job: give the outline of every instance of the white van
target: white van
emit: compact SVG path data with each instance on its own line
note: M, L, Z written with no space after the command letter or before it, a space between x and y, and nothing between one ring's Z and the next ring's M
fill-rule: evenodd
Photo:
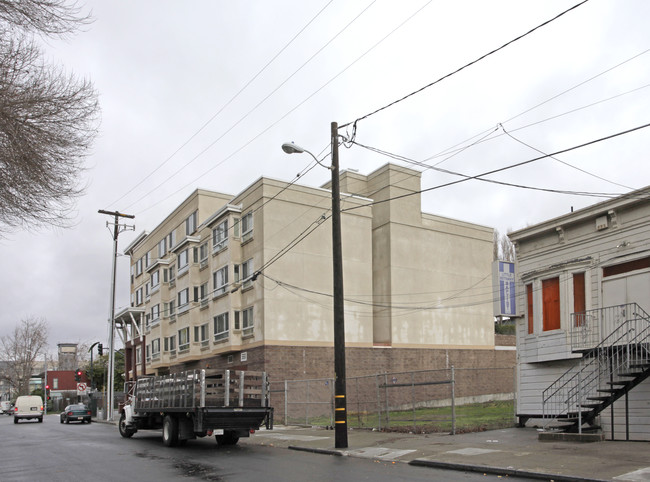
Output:
M18 419L30 419L37 418L39 423L43 421L44 408L42 398L39 396L19 396L16 400L14 408L14 423L18 423Z
M13 411L12 406L10 401L1 401L0 404L0 413L3 413L7 415L12 415Z

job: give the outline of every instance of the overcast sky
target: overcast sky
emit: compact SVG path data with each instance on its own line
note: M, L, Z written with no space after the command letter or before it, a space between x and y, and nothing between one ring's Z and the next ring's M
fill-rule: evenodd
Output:
M135 230L119 235L120 253L142 230L150 231L197 187L236 195L262 175L288 181L309 164L310 156L284 155L279 146L289 140L317 154L328 150L331 121L348 124L424 87L560 14L580 1L389 0L235 1L93 0L84 3L95 22L68 40L47 40L47 59L93 81L103 110L100 131L80 182L88 186L71 228L12 233L0 243L5 276L1 278L0 336L9 333L24 317L43 317L49 322L51 352L61 342L107 342L112 242L101 208L135 215ZM341 167L367 174L390 161L422 170L422 186L425 190L460 178L412 162L474 176L650 123L650 3L646 0L592 0L471 66L357 123L355 142L406 158L402 162L355 145L340 152ZM498 228L502 232L519 229L601 201L606 197L560 194L528 189L532 187L576 192L620 194L648 185L648 128L493 175L489 178L523 186L513 187L473 180L425 192L422 211ZM117 310L129 304L128 257L119 257ZM299 182L319 187L330 175L318 167Z

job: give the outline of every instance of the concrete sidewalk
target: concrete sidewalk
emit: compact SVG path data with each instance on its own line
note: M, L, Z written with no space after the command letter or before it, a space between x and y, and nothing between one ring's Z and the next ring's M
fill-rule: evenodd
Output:
M593 480L650 481L650 442L599 442L591 443L569 442L539 442L537 430L528 428L515 428L457 435L437 434L406 434L365 430L351 430L348 434L348 449L334 449L334 431L316 428L276 426L272 431L260 430L250 438L240 439L240 444L257 444L332 455L348 456L442 468L559 481Z

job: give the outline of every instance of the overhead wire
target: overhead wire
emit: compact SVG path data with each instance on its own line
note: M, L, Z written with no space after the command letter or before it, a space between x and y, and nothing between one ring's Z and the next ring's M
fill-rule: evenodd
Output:
M454 75L492 55L535 32L584 4L590 0L584 0L562 12L550 19L542 23L513 39L470 62L426 85L388 104L350 122L340 125L339 128L345 128L351 125L356 132L356 126L359 122L368 118L401 102L429 88Z
M159 170L173 158L199 134L253 83L300 35L327 9L334 0L329 0L324 7L321 8L278 52L250 79L224 104L220 107L218 111L213 115L178 148L160 164L125 193L109 205L114 205L132 192L155 173Z
M426 4L417 10L405 20L372 46L314 91L297 104L291 108L282 116L247 141L240 147L195 178L186 184L170 194L164 197L163 200L168 199L185 189L233 157L247 147L253 142L278 124L312 98L363 58L418 14L434 0L430 0ZM129 208L155 191L180 171L176 173L151 190L129 206ZM191 162L211 148L214 143L208 146L190 161ZM157 203L146 208L139 210L140 213L148 210L159 204Z

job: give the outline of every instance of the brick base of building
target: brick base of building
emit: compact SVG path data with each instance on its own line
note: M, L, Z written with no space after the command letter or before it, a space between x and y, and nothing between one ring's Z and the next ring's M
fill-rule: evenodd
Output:
M348 378L385 373L394 373L426 370L461 369L514 368L516 361L516 352L511 350L439 349L371 348L355 348L347 347L346 352L346 374ZM186 365L171 367L171 372L203 368L266 371L271 381L329 378L334 377L334 349L330 347L279 346L268 345L251 349L232 355L222 355L206 358Z

